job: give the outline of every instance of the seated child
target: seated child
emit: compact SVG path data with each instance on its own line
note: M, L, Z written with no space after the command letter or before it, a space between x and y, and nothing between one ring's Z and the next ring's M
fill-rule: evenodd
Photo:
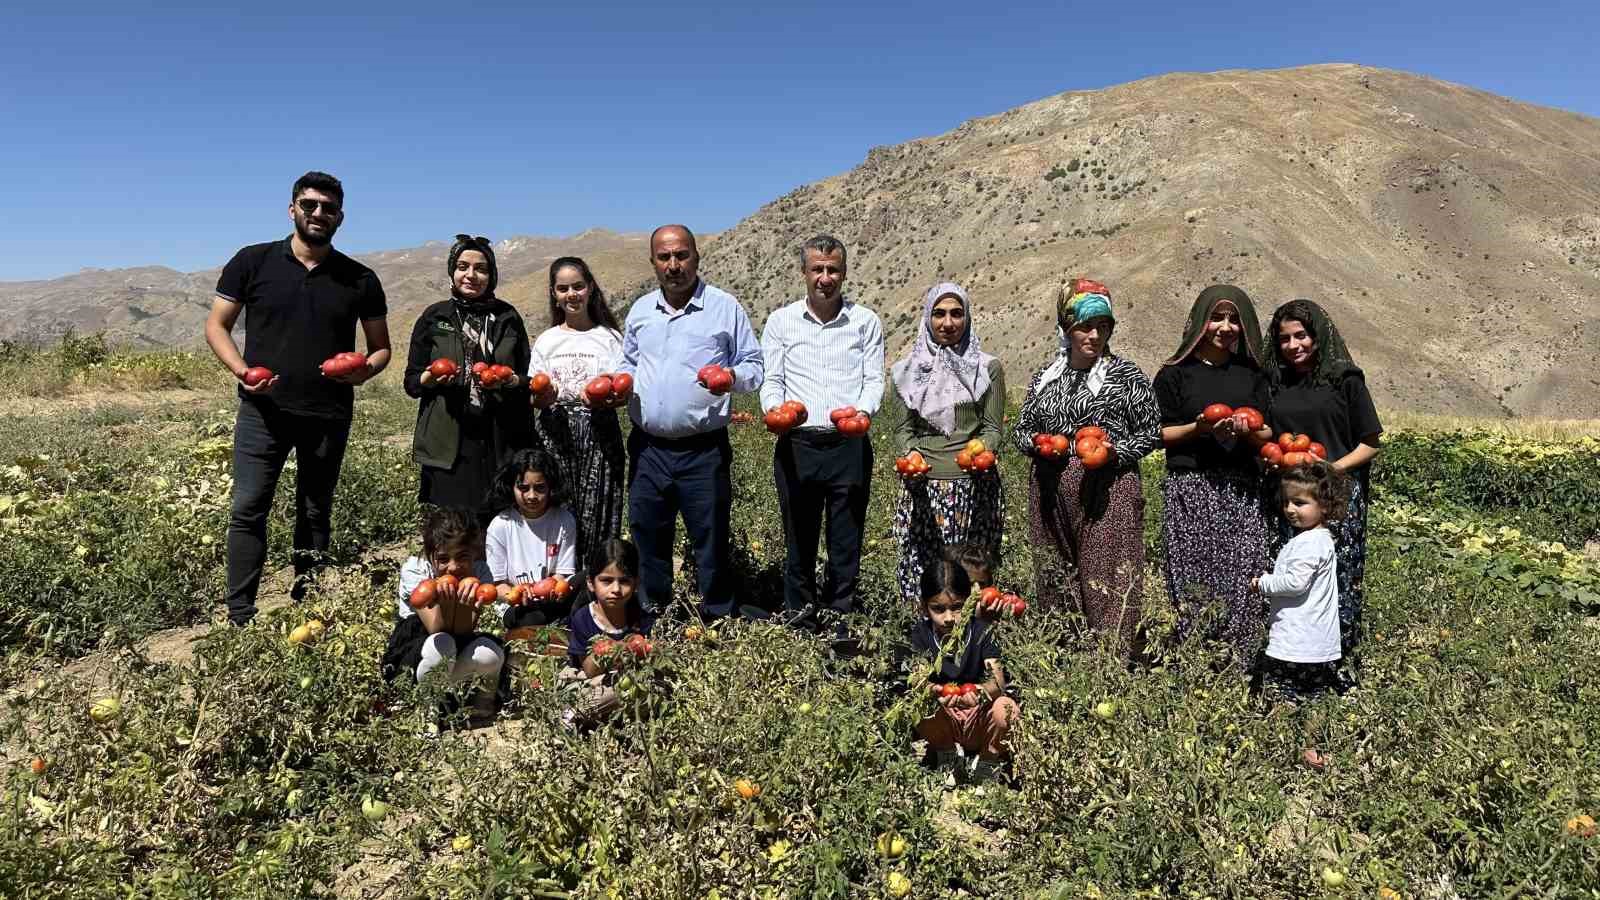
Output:
M474 586L460 583L455 590L437 590L433 606L417 610L409 603L413 591L425 581L448 575L462 581L470 577L486 582L490 576L483 559L483 533L476 517L465 509L433 508L426 514L422 529L422 555L409 557L401 567L397 600L397 621L382 658L383 677L391 681L404 671L420 683L431 675L447 679L451 684L471 685L474 716L493 716L505 654L499 639L477 631L478 608L471 595Z
M486 558L494 581L507 586L536 583L551 575L571 579L575 573L577 528L573 515L560 505L561 489L558 471L545 451L525 449L515 452L497 474L489 495L489 508L499 511L487 527ZM503 607L503 619L507 629L565 622L571 611L571 595L564 598Z
M973 614L962 630L956 631L972 590L972 582L962 564L950 554L922 571L920 617L911 627L909 638L914 655L939 662L930 679L932 689L942 689L945 684L976 684L975 692L939 697L937 711L918 722L917 733L928 742L929 748L947 758L957 746L991 764L1009 755L1005 741L1020 711L1015 701L1004 695L1005 677L998 646L988 622Z
M1252 580L1252 587L1270 601L1267 644L1256 677L1255 688L1279 699L1295 700L1338 688L1337 665L1341 657L1341 635L1338 605L1337 562L1334 539L1325 524L1343 517L1348 497L1346 477L1320 460L1310 465L1287 469L1280 475L1280 496L1284 518L1297 534L1280 550L1272 571Z
M631 659L633 654L625 649L625 643L632 635L648 636L654 620L644 611L637 593L639 565L638 551L631 541L612 539L596 545L587 561L588 601L575 608L570 616L569 666L560 673L559 680L575 690L574 706L563 715L563 721L570 726L591 726L604 720L618 708L617 675L597 649L603 649L602 640L615 644L614 653L625 654L624 659Z

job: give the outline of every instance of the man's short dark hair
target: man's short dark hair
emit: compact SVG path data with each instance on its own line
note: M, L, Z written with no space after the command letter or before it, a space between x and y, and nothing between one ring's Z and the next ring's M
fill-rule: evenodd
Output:
M302 192L308 189L312 189L335 198L342 207L344 200L344 193L341 182L335 177L327 173L319 171L309 171L295 181L291 195L291 201L298 199Z
M847 252L844 244L832 235L828 234L821 234L805 242L801 247L798 254L800 266L805 267L807 251L814 250L825 256L835 253L839 254L841 267L847 267Z

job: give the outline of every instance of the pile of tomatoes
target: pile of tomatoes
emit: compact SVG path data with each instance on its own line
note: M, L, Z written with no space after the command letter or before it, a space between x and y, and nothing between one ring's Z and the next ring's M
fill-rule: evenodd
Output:
M1202 416L1207 422L1213 425L1227 419L1234 418L1238 429L1252 434L1262 428L1265 423L1264 415L1253 407L1241 406L1236 409L1222 403L1211 403L1203 409Z
M329 377L342 377L364 370L368 367L368 359L363 353L351 351L339 353L320 364L319 368L322 374Z
M840 433L848 437L858 437L866 434L870 428L871 422L870 418L864 411L859 411L852 405L830 411L830 420Z
M589 381L585 387L585 394L591 403L599 405L619 405L627 400L631 394L633 385L633 376L627 373L606 373L597 376Z
M806 422L808 418L808 411L804 404L797 400L787 400L764 415L764 422L769 432L780 436Z
M570 582L561 576L549 576L537 582L519 584L511 588L507 598L508 605L519 606L534 602L550 602L564 600L570 596L572 589Z
M1112 446L1107 431L1099 426L1092 425L1077 429L1074 438L1074 451L1085 469L1097 469L1103 467L1110 461Z
M915 478L924 477L932 467L918 451L913 450L906 455L896 459L895 466L897 473L907 478Z
M715 364L709 364L700 368L697 373L697 382L704 387L711 393L718 396L727 394L733 389L734 381L734 372L729 368Z
M963 471L974 472L987 472L995 466L997 459L995 453L986 447L981 440L974 438L967 443L962 450L956 454L956 463Z
M1308 464L1320 460L1326 460L1327 452L1325 446L1313 441L1306 435L1286 432L1279 435L1275 442L1270 441L1261 445L1260 456L1271 465L1292 468Z
M494 388L509 384L516 380L515 371L509 366L502 364L491 364L480 361L473 363L471 370L473 376L477 378L481 386L485 388Z
M1052 459L1059 459L1067 456L1072 443L1070 439L1064 435L1044 433L1034 434L1033 442L1041 457Z
M941 684L929 684L930 693L939 698L951 698L971 695L977 692L979 688L975 683L962 683L949 682Z

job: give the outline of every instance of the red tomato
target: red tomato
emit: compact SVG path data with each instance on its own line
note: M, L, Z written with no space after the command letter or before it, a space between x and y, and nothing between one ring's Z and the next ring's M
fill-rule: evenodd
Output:
M955 697L960 695L961 691L961 685L952 682L943 684L941 691L942 697Z
M840 420L837 426L841 433L847 436L854 437L865 435L870 430L870 418L859 412L854 415Z
M1259 431L1265 424L1264 416L1261 412L1252 407L1242 406L1235 410L1235 415L1244 417L1246 428L1251 432Z
M1326 448L1323 444L1316 442L1312 442L1309 446L1308 451L1311 455L1321 460L1326 460L1327 456Z
M1277 443L1282 451L1287 452L1293 450L1294 436L1292 433L1286 432L1280 434L1277 439Z
M1027 603L1020 596L1012 595L1009 612L1013 618L1021 618L1027 609Z
M561 599L566 598L571 592L570 582L565 577L559 576L553 576L555 596Z
M1305 465L1312 460L1308 453L1301 451L1290 451L1283 454L1281 464L1287 468L1293 468Z
M414 609L426 609L435 605L437 601L437 590L433 580L424 580L415 587L409 596L409 604Z
M1312 443L1311 439L1306 434L1298 434L1294 436L1291 449L1300 452L1305 452L1309 451Z
M962 696L966 696L975 693L977 690L977 685L972 683L966 683L961 685L959 694Z
M1214 424L1230 417L1234 414L1234 410L1226 404L1218 403L1214 403L1206 406L1202 413L1202 417L1208 422Z
M266 367L256 366L247 369L241 379L245 385L253 387L263 382L269 381L273 377L274 373Z
M549 390L553 385L552 381L549 375L543 372L537 372L529 379L529 388L531 393L537 394L541 394Z
M460 580L459 587L461 593L471 600L480 583L479 579L471 576Z
M764 417L764 422L768 430L773 434L782 435L796 426L796 419L793 411L780 406L768 412Z
M498 598L498 589L496 585L492 583L482 583L475 589L473 601L479 606L486 606L495 602Z
M1085 469L1097 469L1106 465L1110 461L1111 450L1110 446L1102 441L1092 440L1078 444L1078 455Z
M970 470L973 466L973 457L971 453L964 449L956 453L955 460L958 467L964 471Z
M973 458L973 466L978 471L987 471L995 465L996 461L996 455L991 451L986 449Z
M895 459L895 468L898 474L905 475L910 473L910 460L903 456Z
M1090 425L1078 429L1074 435L1074 440L1078 440L1088 437L1093 437L1106 442L1109 438L1109 434L1104 428L1094 425Z
M980 589L979 602L981 607L994 607L1001 597L1001 593L998 588L991 586Z
M837 426L842 419L847 419L856 415L857 411L855 407L850 406L840 408L830 411L830 421Z
M633 386L633 376L627 373L619 373L612 376L612 387L613 395L619 398L624 397L631 394Z
M1283 460L1284 452L1278 443L1269 442L1262 445L1260 452L1261 457L1273 465L1281 465Z
M715 364L707 364L699 369L697 373L697 381L704 386L708 386L712 377L721 370L721 367Z
M472 364L470 370L473 376L481 380L490 367L489 364L480 360Z
M610 655L615 649L617 645L615 641L607 638L600 638L593 643L591 649L592 655L602 657Z
M709 392L716 395L723 395L732 390L734 379L732 371L721 367L714 367L714 371L710 372L704 380L704 385Z
M613 382L611 378L604 375L600 375L588 382L585 388L585 394L592 401L598 402L608 400L613 392Z
M433 581L436 589L439 594L446 595L452 595L457 592L459 585L458 579L454 575L447 574L436 577Z
M1062 435L1052 435L1050 438L1052 455L1058 458L1064 456L1070 446L1070 442L1066 436Z
M641 634L633 634L628 637L625 644L626 648L637 658L641 659L648 655L653 649L652 643Z

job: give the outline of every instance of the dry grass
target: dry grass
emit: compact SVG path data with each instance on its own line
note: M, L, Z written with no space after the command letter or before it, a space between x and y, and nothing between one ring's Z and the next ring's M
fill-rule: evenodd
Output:
M1572 441L1587 437L1600 437L1600 419L1547 419L1525 418L1497 419L1426 414L1384 409L1380 416L1388 431L1433 432L1466 431L1485 431L1544 441Z

